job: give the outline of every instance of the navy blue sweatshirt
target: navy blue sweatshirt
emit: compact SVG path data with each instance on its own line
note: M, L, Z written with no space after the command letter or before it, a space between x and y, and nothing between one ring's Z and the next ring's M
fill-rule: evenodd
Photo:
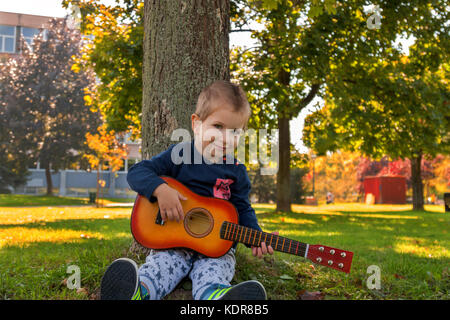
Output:
M212 164L203 158L194 145L194 139L189 142L182 142L170 145L168 149L153 157L149 160L144 160L135 164L128 169L127 180L130 188L139 194L145 196L151 203L158 200L153 195L154 190L161 184L166 182L158 176L164 175L172 177L185 185L194 192L200 195L204 196L220 198L228 200L236 207L239 215L239 224L254 229L262 231L258 224L255 212L249 201L249 193L251 189L251 185L245 165L239 162L233 157L233 163L227 164L225 160L221 163ZM186 161L178 161L174 157L175 163L172 160L171 153L174 148L175 153L179 159L190 159L190 162ZM190 150L190 154L184 155L184 150Z

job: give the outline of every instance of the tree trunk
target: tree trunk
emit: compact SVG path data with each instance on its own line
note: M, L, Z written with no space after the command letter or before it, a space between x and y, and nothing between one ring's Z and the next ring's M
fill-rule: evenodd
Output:
M45 165L45 171L47 186L47 190L46 194L47 196L51 196L53 195L52 188L53 190L53 186L51 176L50 163L47 162L47 165Z
M188 130L192 136L190 115L194 112L198 96L203 88L216 80L230 80L229 61L229 40L230 22L229 15L230 7L229 0L202 1L186 0L144 0L144 35L143 80L142 133L142 159L148 159L166 149L171 144L179 141L171 141L171 133L179 127ZM137 254L146 254L146 250L134 242L131 251Z
M100 160L97 170L97 177L96 181L97 183L96 198L95 200L96 208L99 208L99 201L98 203L99 195L99 186L100 188L99 184L100 174L101 162Z
M413 194L413 210L424 210L423 184L421 175L421 171L422 153L420 153L415 157L410 158L411 166L411 178Z
M277 176L277 202L276 211L291 211L290 186L290 132L289 123L290 119L282 116L280 113L278 117L279 141L279 164Z
M276 210L283 211L291 211L291 196L290 165L290 160L291 156L290 151L290 128L289 123L291 119L291 114L287 111L289 107L289 101L284 101L282 100L277 103L279 103L278 114L279 146L279 164L277 176L277 205ZM278 79L279 83L287 87L290 83L290 73L281 68L278 74Z

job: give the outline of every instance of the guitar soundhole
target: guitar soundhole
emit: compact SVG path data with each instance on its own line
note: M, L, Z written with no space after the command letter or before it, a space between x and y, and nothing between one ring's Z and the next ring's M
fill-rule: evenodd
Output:
M184 221L184 225L187 233L194 237L201 238L199 237L204 237L210 233L213 227L213 220L212 216L209 211L203 208L192 208L185 216Z

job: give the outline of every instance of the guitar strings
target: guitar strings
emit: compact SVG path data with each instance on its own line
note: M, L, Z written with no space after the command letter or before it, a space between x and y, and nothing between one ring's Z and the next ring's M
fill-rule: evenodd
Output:
M278 251L296 254L300 253L304 256L306 251L305 244L296 240L291 239L280 236L275 236L275 241L273 235L257 230L249 228L239 225L226 222L231 230L221 230L221 234L225 237L230 238L240 238L243 236L243 242L254 246L256 245L260 245L262 237L265 236L265 241L271 235L271 239L268 244L274 249ZM197 220L209 224L211 219L203 214L202 212L190 214ZM261 233L259 240L255 242L256 237L260 235L258 234ZM278 237L278 244L275 242ZM255 235L252 233L256 231ZM253 241L250 239L253 238Z
M304 257L306 250L306 244L299 241L271 234L256 230L256 234L252 235L254 229L244 227L236 224L232 224L228 223L230 230L227 231L228 228L222 227L221 234L222 236L239 242L243 242L254 246L256 237L261 233L261 236L258 241L255 242L260 245L262 237L265 236L265 241L270 235L271 237L269 243L275 250L289 253L296 254L301 253ZM242 241L238 241L237 237L241 238L243 234L243 238ZM278 245L275 241L278 236ZM253 241L250 240L253 238Z

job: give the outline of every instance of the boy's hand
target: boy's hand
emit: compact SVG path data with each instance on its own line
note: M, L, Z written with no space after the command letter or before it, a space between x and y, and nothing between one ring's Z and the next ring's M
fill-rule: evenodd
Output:
M163 183L154 190L153 195L158 199L158 203L160 210L162 219L166 221L169 220L175 220L178 222L184 220L184 214L183 209L181 205L180 200L187 200L187 198L180 194L176 189L172 188L165 183Z
M268 253L272 255L273 253L273 248L269 245L270 246L266 246L265 242L261 242L261 246L259 247L255 247L253 246L251 247L253 256L260 258L262 258L263 255ZM278 232L272 232L272 234L277 235L280 233Z

